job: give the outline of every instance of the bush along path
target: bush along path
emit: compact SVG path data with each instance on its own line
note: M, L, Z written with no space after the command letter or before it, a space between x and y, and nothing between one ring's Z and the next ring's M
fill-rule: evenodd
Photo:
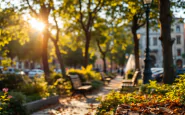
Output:
M122 84L122 79L124 79L120 76L115 77L117 78L112 79L110 83L102 87L100 90L95 91L91 92L93 93L87 94L87 99L83 97L80 95L76 95L71 98L72 97L68 97L59 99L59 104L43 110L34 113L31 115L94 115L96 113L96 109L99 105L99 101L95 100L99 97L104 98L104 96L105 96L113 90L118 91L120 91Z
M105 99L101 100L101 102L98 107L96 113L98 115L108 115L112 114L119 115L147 115L184 115L185 113L185 75L182 75L182 76L177 79L176 79L175 83L171 85L163 84L159 84L155 81L150 81L150 84L141 85L139 90L136 91L131 93L127 93L121 92L122 93L116 92L112 92L107 95Z

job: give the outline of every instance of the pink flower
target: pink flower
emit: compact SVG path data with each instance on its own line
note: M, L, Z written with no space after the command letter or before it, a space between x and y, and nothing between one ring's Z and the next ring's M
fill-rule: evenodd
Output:
M3 90L2 88L3 92L8 92L8 88L3 88Z
M8 94L8 98L10 99L14 96L9 95Z

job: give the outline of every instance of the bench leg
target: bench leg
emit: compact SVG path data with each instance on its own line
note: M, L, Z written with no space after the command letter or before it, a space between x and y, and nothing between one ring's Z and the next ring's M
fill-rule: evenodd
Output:
M71 96L71 98L76 94L82 94L83 97L87 98L87 97L84 91L74 91Z
M86 98L87 98L84 92L81 94Z
M72 97L76 94L75 90L71 95L70 97L72 100Z

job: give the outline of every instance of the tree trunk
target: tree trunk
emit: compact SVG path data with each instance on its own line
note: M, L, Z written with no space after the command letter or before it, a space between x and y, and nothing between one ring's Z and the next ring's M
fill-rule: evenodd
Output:
M113 64L112 53L110 57L111 59L110 58L111 63L110 61L111 65L111 70L110 71L112 74L113 70Z
M43 67L45 75L45 79L48 83L49 85L50 83L50 77L49 79L50 75L49 69L48 58L48 54L47 50L48 42L49 37L47 31L45 30L43 34L43 38L42 53L42 59Z
M105 54L101 56L104 56L102 57L104 66L103 65L103 70L106 74L107 70L106 58Z
M160 39L162 43L163 51L163 59L164 75L163 82L166 84L171 84L173 83L175 74L174 73L172 53L172 49L173 41L171 38L171 29L172 17L170 11L170 0L160 0L160 16L161 30L161 34Z
M89 50L89 46L91 37L89 32L86 32L86 36L84 37L86 37L85 50L84 64L85 69L86 68L88 64L89 60L89 55L88 54Z
M61 56L60 50L56 42L54 43L55 47L55 51L60 65L61 71L62 69L62 74L64 79L67 79L66 74L65 67L62 55Z
M134 42L134 48L135 62L135 69L140 70L139 56L139 38L138 40L137 35L136 30L137 32L135 25L137 24L133 24L132 27L132 31ZM136 23L137 23L137 22L136 21Z

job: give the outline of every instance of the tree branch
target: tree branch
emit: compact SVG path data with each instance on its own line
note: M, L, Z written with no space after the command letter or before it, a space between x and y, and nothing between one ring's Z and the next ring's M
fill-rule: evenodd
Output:
M104 53L100 45L100 43L98 39L96 39L98 48L99 48L99 50L103 55Z
M138 23L137 28L138 29L145 25L146 21L143 22L143 23L139 25Z
M58 25L57 18L56 20L56 15L54 13L54 20L56 27L57 31L56 36L56 41L60 40L59 39L59 33L60 29Z
M81 0L79 0L79 4L80 12L80 20L79 20L84 31L86 31L86 28L83 22L83 17L82 8L82 4Z
M48 32L50 40L51 39L55 44L56 42L56 41L52 36L50 32Z
M29 0L26 0L26 1L28 5L30 10L35 14L37 18L39 17L38 13L32 8L29 2Z

